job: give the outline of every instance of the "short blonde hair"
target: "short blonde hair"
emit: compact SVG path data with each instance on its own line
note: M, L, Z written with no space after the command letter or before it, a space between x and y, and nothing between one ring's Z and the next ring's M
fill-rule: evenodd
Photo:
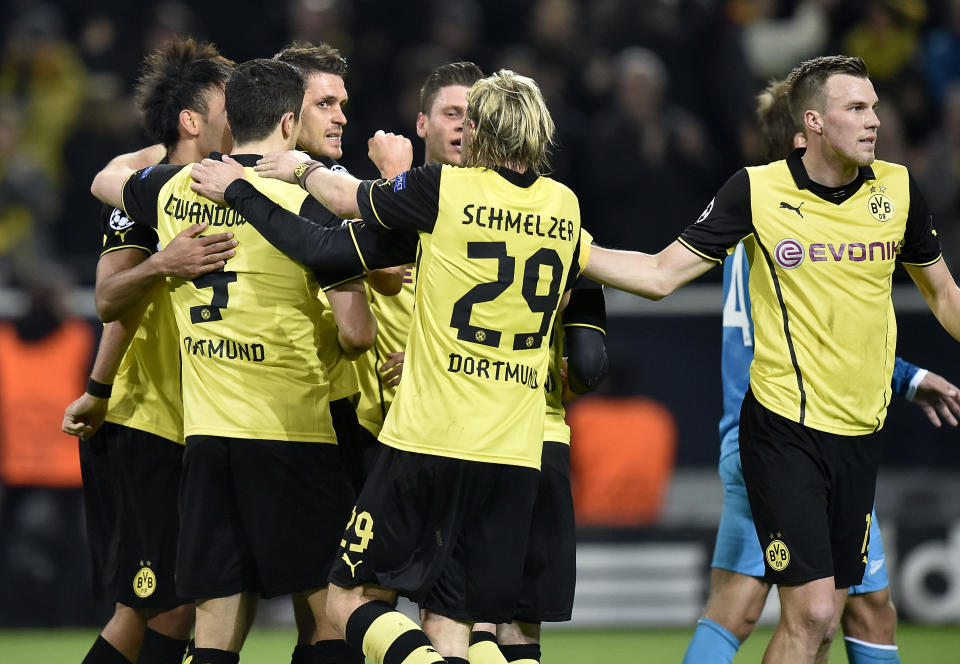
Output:
M554 124L538 86L532 79L504 69L477 81L467 94L467 119L476 123L470 138L464 165L490 168L503 166L529 168L542 173L549 168L549 152L554 143Z

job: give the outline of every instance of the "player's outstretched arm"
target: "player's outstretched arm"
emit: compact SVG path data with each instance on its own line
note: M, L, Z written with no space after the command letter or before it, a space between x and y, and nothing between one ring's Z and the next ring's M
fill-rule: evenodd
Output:
M342 271L359 274L367 267L362 264L348 227L324 227L281 207L246 181L242 165L225 155L222 162L206 159L192 167L192 189L212 200L227 204L237 211L271 244L292 259L308 267L326 271Z
M360 216L359 207L356 199L360 181L347 173L330 171L319 162L311 160L303 152L289 151L264 155L257 163L254 169L260 176L278 179L292 183L298 183L325 207L341 218L355 218Z
M934 264L921 267L905 264L904 266L925 299L929 307L939 322L955 340L960 341L960 289L942 258Z
M716 263L699 256L686 248L677 240L655 255L636 252L615 250L592 246L584 273L587 277L618 289L633 293L649 299L660 300L678 288L709 270Z
M113 158L95 177L91 186L91 193L100 200L123 210L122 195L123 185L132 173L139 169L159 163L164 157L166 153L164 145L156 144L132 153L126 153Z
M960 418L960 389L939 375L928 371L917 387L916 392L910 400L921 408L933 425L939 428L942 422L957 428Z

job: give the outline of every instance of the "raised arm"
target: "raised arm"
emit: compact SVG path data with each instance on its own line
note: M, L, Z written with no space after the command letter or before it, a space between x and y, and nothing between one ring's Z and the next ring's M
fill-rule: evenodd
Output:
M932 264L921 267L904 263L904 266L925 299L929 307L939 322L954 339L960 341L960 290L948 268L942 259Z
M674 241L659 253L654 255L635 252L615 250L592 246L584 273L587 277L618 289L633 293L652 300L660 300L678 288L706 272L717 263L691 252L678 241Z
M95 177L91 186L91 193L100 200L123 210L122 197L123 185L132 173L139 169L159 163L164 157L166 152L163 145L156 144L132 153L126 153L113 158Z

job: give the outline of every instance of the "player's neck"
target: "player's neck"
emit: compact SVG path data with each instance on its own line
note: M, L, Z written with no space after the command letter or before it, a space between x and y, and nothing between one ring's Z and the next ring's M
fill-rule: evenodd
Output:
M167 159L170 164L175 165L183 165L200 162L204 158L208 156L207 154L201 154L197 147L196 142L188 140L184 141L178 141L174 146L167 154Z
M854 163L835 154L826 154L820 146L808 145L807 149L802 158L803 165L810 179L818 184L832 188L844 186L856 179L860 168Z
M291 150L294 146L280 135L279 130L264 139L239 143L235 143L231 152L233 154L255 154L262 155L270 153Z

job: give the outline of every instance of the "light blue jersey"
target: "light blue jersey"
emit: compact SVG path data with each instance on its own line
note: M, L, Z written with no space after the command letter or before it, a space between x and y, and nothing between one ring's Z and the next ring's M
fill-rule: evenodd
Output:
M764 561L751 514L740 463L738 431L741 404L749 385L749 368L754 355L753 332L748 286L749 278L749 265L742 242L724 262L723 289L723 328L721 370L723 398L723 414L719 426L721 445L719 472L723 483L724 503L711 566L750 576L763 577ZM874 510L871 528L868 560L862 585L851 588L851 593L873 592L886 587L888 583L881 536ZM913 378L920 369L897 357L892 384L896 393L905 395Z

